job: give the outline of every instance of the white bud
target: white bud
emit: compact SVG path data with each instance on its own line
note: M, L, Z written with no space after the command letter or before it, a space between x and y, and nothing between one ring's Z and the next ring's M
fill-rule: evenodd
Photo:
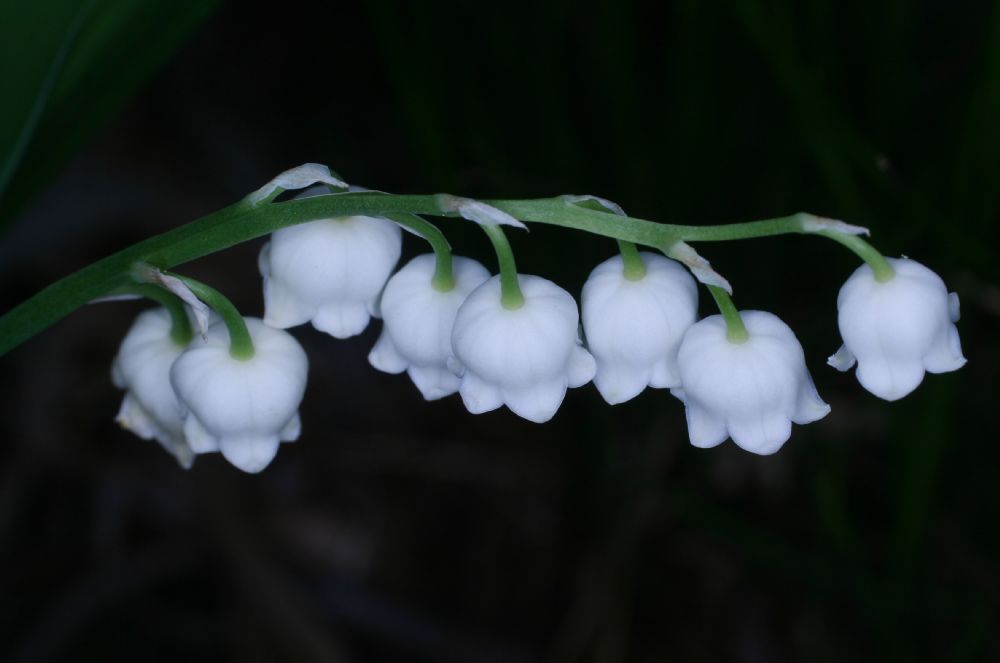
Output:
M593 270L584 286L581 300L584 334L588 348L596 360L595 385L608 403L615 404L627 401L639 394L647 385L657 388L678 387L680 383L677 368L677 352L683 334L697 319L698 294L696 282L680 264L659 255L642 251L640 255L647 272L639 281L625 278L623 258L619 255L608 259Z
M136 319L127 333L112 364L112 380L116 387L126 390L116 421L124 428L144 439L156 439L164 449L173 455L181 466L188 470L193 463L195 454L185 440L182 417L183 407L178 401L171 385L169 375L171 366L185 348L171 339L171 317L165 308L157 308L142 312Z
M806 366L802 349L792 330L773 314L760 311L743 311L741 315L748 334L746 342L734 343L727 339L725 323L721 315L713 315L692 325L684 335L678 353L681 387L671 390L685 405L690 442L695 446L705 448L717 446L730 436L739 447L754 453L764 455L776 452L791 436L791 423L803 424L815 421L825 416L831 409L819 396Z
M170 379L179 400L185 406L184 431L191 448L198 453L220 451L227 460L243 471L255 473L265 468L275 456L280 442L297 440L300 430L298 408L303 396L307 378L308 360L299 343L287 332L269 327L257 318L246 318L246 324L255 347L255 355L247 360L237 360L230 355L228 331L222 321L211 324L205 337L196 337L171 367Z
M310 322L317 329L338 338L346 338L362 333L377 310L377 299L400 256L402 240L399 226L385 219L363 216L349 216L309 222L281 229L272 234L270 243L261 248L259 267L264 280L265 323L278 328L287 328Z
M886 258L894 271L894 276L886 282L877 281L871 268L866 264L858 268L843 285L838 296L838 322L844 345L827 363L845 372L857 362L857 377L865 389L886 400L896 400L912 392L922 381L925 371L940 373L957 370L966 363L955 323L958 319L958 296L954 293L949 294L941 278L927 267L913 260Z
M452 335L452 346L457 362L453 362L454 369L461 374L460 394L468 410L476 414L496 409L505 404L516 414L533 422L542 423L552 418L563 400L566 390L584 385L595 376L595 359L582 347L578 330L579 316L576 303L570 294L552 282L536 276L518 275L524 302L519 309L505 309L501 302L500 276L492 277L473 291L458 310Z
M432 253L416 257L390 278L382 295L380 308L384 323L383 332L367 358L374 367L387 373L401 373L405 370L426 400L435 400L457 392L461 381L446 364L452 354L451 337L457 311L470 293L490 277L489 271L479 263L471 259L453 256L454 288L446 292L435 289L432 282L437 260Z

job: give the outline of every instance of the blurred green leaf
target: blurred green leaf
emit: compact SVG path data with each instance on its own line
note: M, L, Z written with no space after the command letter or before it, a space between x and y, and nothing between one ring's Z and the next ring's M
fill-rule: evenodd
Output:
M0 230L6 227L26 202L53 178L73 155L122 108L125 104L217 6L217 0L65 0L46 2L34 0L4 0L0 7L0 80L4 80L4 99L0 107Z

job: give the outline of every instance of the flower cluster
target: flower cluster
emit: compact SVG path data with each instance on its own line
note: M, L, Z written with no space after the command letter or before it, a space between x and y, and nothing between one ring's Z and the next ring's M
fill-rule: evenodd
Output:
M300 431L298 409L304 393L309 360L299 344L285 329L307 323L337 339L361 334L374 316L383 318L381 334L367 357L376 370L407 374L426 401L458 394L469 412L479 414L505 406L522 418L541 424L555 416L568 390L593 382L601 396L612 406L634 398L647 388L668 389L684 406L691 445L712 448L729 438L742 449L761 455L774 453L790 438L792 426L822 419L831 409L818 394L794 331L771 312L735 310L715 272L710 286L722 313L698 319L698 284L684 265L660 254L627 250L595 267L583 285L580 309L571 294L546 278L518 273L499 224L518 221L480 203L449 198L448 207L484 225L497 250L502 272L494 276L479 262L440 250L413 258L394 274L403 241L396 219L359 215L323 219L279 229L260 252L264 319L221 317L188 342L179 343L165 309L142 312L127 334L113 365L113 382L126 392L117 421L143 438L156 440L188 468L197 454L218 452L242 471L259 472L271 462L281 442L296 440ZM856 364L859 382L876 396L893 401L914 390L926 372L954 371L964 364L957 329L958 299L932 271L911 259L878 259L879 273L866 263L851 276L840 291L838 321L844 344L829 363L843 371ZM681 258L703 282L708 264L684 244ZM243 334L250 351L238 353L235 334ZM427 235L433 230L416 224L417 232Z

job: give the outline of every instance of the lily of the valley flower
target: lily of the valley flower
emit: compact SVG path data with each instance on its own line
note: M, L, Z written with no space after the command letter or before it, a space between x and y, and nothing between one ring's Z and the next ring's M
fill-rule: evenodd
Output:
M829 359L829 364L842 371L849 370L857 360L857 377L866 390L886 400L896 400L912 392L922 381L925 371L940 373L957 370L966 363L955 322L959 320L959 300L956 293L949 294L941 277L915 260L886 258L894 272L893 277L886 282L878 282L868 264L860 266L843 285L838 296L838 323L843 340L842 348Z
M615 404L627 401L639 394L647 385L657 388L678 387L680 383L677 368L677 350L684 332L697 320L698 295L696 282L681 265L664 257L643 251L640 255L647 271L639 280L626 279L622 256L615 256L598 265L591 273L583 289L581 301L583 325L588 348L596 360L595 385L608 403Z
M211 325L204 337L197 336L172 365L170 379L179 400L185 408L183 430L192 449L197 453L220 451L227 460L243 471L254 473L263 470L276 455L280 441L294 441L300 434L298 407L304 395L309 360L298 342L289 333L267 326L259 319L247 318L246 323L255 347L255 356L246 360L235 359L230 354L228 330L221 321Z
M156 439L164 449L173 455L181 466L188 470L193 463L195 454L186 441L182 422L183 407L178 401L170 382L170 367L185 349L171 338L171 319L166 309L157 308L142 312L136 319L127 333L112 364L112 380L116 387L126 390L116 421L123 427L144 439Z
M760 455L775 453L791 436L791 423L804 424L819 420L831 410L819 396L805 364L803 350L791 329L773 314L760 311L743 311L741 315L749 337L742 344L727 340L726 325L721 315L713 315L692 325L684 335L677 355L681 387L671 390L685 405L690 442L695 446L705 448L714 447L729 437L741 448Z
M475 260L454 256L452 266L455 284L450 291L440 291L431 283L435 272L435 257L432 253L416 257L389 279L381 298L380 308L384 323L383 331L368 357L371 364L379 370L390 373L401 373L405 370L426 400L435 400L457 392L461 381L447 366L447 361L452 355L451 337L457 311L468 295L490 277L488 270Z
M452 335L452 346L457 361L454 367L461 376L460 394L468 410L475 414L494 410L505 404L516 414L533 422L542 423L552 418L563 400L566 390L584 385L593 378L596 370L594 359L582 346L578 329L579 315L575 301L569 293L550 281L536 276L518 275L524 302L518 309L507 309L502 305L500 276L491 278L474 290L458 310Z
M271 241L262 248L259 259L259 268L264 280L265 322L271 326L284 329L309 322L317 329L338 338L346 338L362 333L373 316L377 316L376 300L400 257L402 239L399 227L386 219L363 216L349 216L314 221L280 229L272 234ZM317 195L322 192L311 189L298 197Z

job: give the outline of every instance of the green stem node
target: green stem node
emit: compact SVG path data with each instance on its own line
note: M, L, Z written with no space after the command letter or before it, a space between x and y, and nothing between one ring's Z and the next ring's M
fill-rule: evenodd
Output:
M500 226L481 225L491 242L496 253L500 272L501 292L501 303L505 309L514 310L521 308L524 304L524 298L520 288L516 264L510 244L504 232Z
M728 293L720 287L710 285L707 286L715 301L726 324L726 336L728 341L735 344L740 344L746 342L749 336L741 317L732 300Z

